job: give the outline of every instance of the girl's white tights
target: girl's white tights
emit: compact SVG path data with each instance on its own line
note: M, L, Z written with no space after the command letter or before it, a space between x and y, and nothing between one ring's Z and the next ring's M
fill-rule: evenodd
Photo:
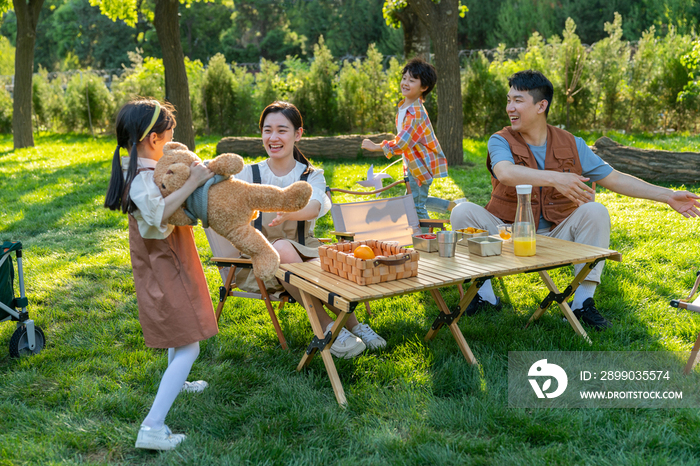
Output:
M175 348L170 348L168 352L168 358L169 364L161 380L157 394L153 404L147 416L141 424L157 430L163 426L165 418L188 376L194 362L200 353L199 341L188 345Z

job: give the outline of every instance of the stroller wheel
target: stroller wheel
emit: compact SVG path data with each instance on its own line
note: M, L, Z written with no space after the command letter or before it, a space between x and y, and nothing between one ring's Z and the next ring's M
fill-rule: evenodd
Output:
M41 328L36 326L34 327L35 335L35 347L33 351L29 347L28 334L26 325L17 328L11 337L9 347L10 345L9 352L10 356L16 358L38 354L45 347L45 336Z

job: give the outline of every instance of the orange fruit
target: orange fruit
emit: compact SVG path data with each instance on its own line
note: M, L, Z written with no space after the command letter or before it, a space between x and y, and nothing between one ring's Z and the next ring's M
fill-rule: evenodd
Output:
M364 259L373 259L375 258L375 254L372 249L369 246L365 245L360 245L355 249L353 253L355 258Z
M499 234L502 239L507 240L511 238L511 234L506 231L500 231Z

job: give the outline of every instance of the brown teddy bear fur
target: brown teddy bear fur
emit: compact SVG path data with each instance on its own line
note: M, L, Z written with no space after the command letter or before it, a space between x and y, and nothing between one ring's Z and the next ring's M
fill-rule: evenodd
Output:
M251 257L255 276L264 280L272 280L279 265L279 255L263 235L250 224L258 216L258 212L292 212L300 210L307 205L312 193L312 187L307 182L299 181L283 189L275 186L247 183L229 176L240 172L244 166L244 160L237 154L222 154L208 162L208 168L216 174L231 177L211 186L208 193L208 223L213 230L230 241L237 249ZM162 158L157 162L153 178L164 198L181 187L188 179L192 162L201 160L183 144L169 141L164 147ZM190 225L191 221L181 206L168 220L169 225Z

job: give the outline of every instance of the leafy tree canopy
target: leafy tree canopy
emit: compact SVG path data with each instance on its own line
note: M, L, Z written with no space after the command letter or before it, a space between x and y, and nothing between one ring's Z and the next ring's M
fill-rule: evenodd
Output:
M260 0L181 0L180 33L184 53L188 58L206 63L215 54L222 53L228 62L257 63L263 58L277 62L284 61L287 56L310 57L321 35L335 58L364 55L372 42L385 57L403 54L403 35L394 12L407 8L406 0L290 0L282 1ZM672 26L680 35L697 31L700 19L700 0L559 0L555 3L536 0L461 0L458 43L459 48L494 48L503 42L509 47L525 46L529 37L536 31L547 40L561 33L569 16L577 23L577 34L586 45L606 38L604 23L613 21L615 11L624 17L623 36L624 40L638 40L650 26L655 26L658 35L665 36ZM144 56L161 57L161 51L152 22L155 0L46 0L41 16L36 42L35 71L40 65L50 71L74 68L115 68L129 64L127 53L139 50ZM0 12L5 11L0 31L15 46L16 21L10 0L0 0Z
M400 21L396 15L396 12L402 10L407 7L407 0L385 0L382 11L387 25L397 29L402 26L401 25ZM464 18L469 9L467 6L460 1L459 8L459 14L460 18ZM439 0L432 0L436 3L439 3Z

